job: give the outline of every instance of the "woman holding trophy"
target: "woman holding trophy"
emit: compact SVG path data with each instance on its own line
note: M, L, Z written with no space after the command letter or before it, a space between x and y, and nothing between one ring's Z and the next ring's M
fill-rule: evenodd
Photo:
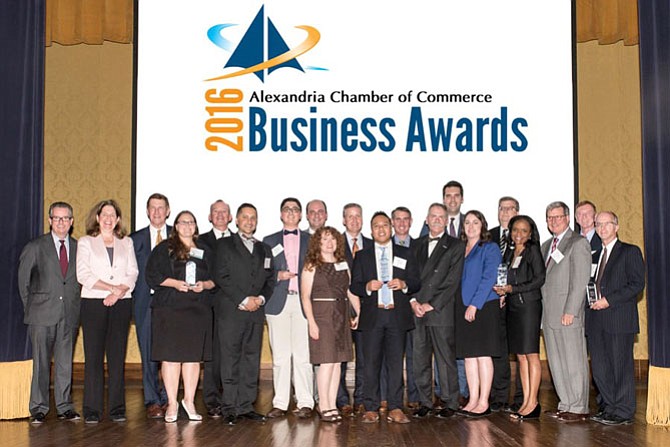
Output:
M516 354L519 362L519 372L524 396L522 405L517 412L510 415L513 419L521 420L539 418L541 410L538 398L541 376L541 365L539 355L540 330L542 311L542 301L541 288L545 280L545 266L540 250L539 233L533 220L529 216L519 215L510 219L509 226L513 249L506 252L507 274L506 285L497 285L493 288L501 298L501 305L507 305L507 327L509 352Z
M212 338L212 301L210 292L215 286L210 275L210 254L206 245L197 243L198 229L196 219L190 211L182 211L176 216L174 227L167 240L156 246L147 262L146 273L147 284L154 290L152 305L152 355L154 361L161 361L161 371L168 398L168 405L165 412L165 422L176 422L179 408L177 400L180 374L183 378L184 394L181 404L189 419L198 421L203 419L195 410L194 399L200 372L200 361L211 360Z

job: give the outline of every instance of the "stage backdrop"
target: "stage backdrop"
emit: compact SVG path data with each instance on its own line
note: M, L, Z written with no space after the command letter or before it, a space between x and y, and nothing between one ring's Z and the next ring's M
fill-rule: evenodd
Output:
M502 194L518 197L525 213L542 218L547 202L560 199L570 204L574 201L573 58L571 2L413 1L411 8L380 1L341 0L336 2L290 1L269 2L204 0L188 4L146 0L139 2L137 42L136 173L137 228L148 223L143 209L146 197L157 190L169 196L173 210L192 209L204 223L208 205L220 196L235 207L244 201L255 203L260 213L258 233L261 237L277 230L280 200L291 195L305 201L317 197L326 201L332 216L337 216L345 203L360 202L369 218L373 212L405 205L423 219L430 203L441 200L441 189L446 180L457 179L465 185L465 210L479 208L496 225L497 200ZM544 238L549 233L540 225Z

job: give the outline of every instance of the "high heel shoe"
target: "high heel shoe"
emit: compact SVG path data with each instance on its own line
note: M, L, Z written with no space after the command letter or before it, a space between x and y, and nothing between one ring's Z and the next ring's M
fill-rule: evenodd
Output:
M538 403L534 409L529 413L525 415L524 415L517 413L510 415L515 419L520 421L527 420L532 420L539 419L541 412L541 407L539 403Z
M177 405L177 409L174 414L169 414L166 410L164 417L164 421L167 423L173 423L177 421L178 417L179 408Z
M184 400L182 399L181 401L181 405L184 410L186 413L189 420L194 421L202 421L202 416L196 412L193 413L189 412Z

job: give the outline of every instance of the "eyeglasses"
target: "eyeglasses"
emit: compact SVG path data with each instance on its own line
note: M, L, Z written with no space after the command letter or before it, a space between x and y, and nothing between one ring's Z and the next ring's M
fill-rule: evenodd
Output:
M189 220L191 221L187 221L181 220L182 221L178 221L177 224L186 225L195 225L195 221Z
M517 211L517 208L514 206L501 206L500 208L499 206L499 211L506 212Z
M611 221L608 221L604 222L597 222L595 223L595 227L599 228L604 227L608 225L616 225L615 222Z
M564 213L563 215L553 216L547 216L546 219L548 222L552 221L556 221L561 219L567 216Z
M289 207L287 206L282 208L282 212L289 213L297 213L301 211L300 208L296 207Z
M58 217L50 216L50 219L55 222L58 223L65 223L69 222L72 218L71 216L63 217Z

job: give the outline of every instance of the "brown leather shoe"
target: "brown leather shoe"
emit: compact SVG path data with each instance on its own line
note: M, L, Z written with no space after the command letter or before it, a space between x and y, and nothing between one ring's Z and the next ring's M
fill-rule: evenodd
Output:
M378 412L370 411L365 411L362 417L362 422L365 423L375 423L379 422L380 418Z
M392 422L402 424L410 423L410 420L406 415L401 409L392 409L386 417L388 422Z
M381 401L380 407L379 411L382 415L387 413L388 409L388 402L384 400L385 401Z
M562 412L559 410L547 410L543 413L548 417L557 419L563 412Z
M268 412L266 416L268 419L272 419L279 418L285 416L286 412L287 411L274 407L276 408L273 408Z
M303 419L307 419L312 417L312 409L308 407L303 407L293 412L298 418Z
M149 404L151 405L147 406L146 411L147 418L154 419L160 419L164 418L165 414L164 410L163 409L160 405L156 404Z
M340 409L341 414L346 417L353 416L353 408L352 406L347 404L347 405L342 406Z
M355 414L360 415L366 413L366 410L364 405L363 404L359 404L356 408Z
M420 407L420 403L418 402L408 402L407 404L407 408L411 410L415 410L419 408Z
M578 422L585 421L588 419L589 415L588 413L582 414L575 413L569 412L561 412L557 419L562 422Z

